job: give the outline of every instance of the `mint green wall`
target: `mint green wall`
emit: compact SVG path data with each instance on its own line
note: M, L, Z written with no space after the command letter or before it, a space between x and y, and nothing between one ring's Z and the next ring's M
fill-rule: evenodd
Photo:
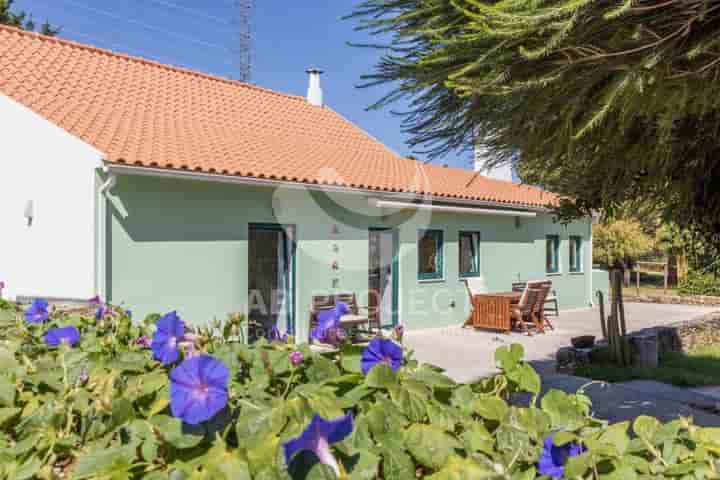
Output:
M366 292L367 287L368 227L398 227L400 242L400 319L409 328L435 327L462 323L470 311L464 284L458 278L457 238L459 229L481 231L481 270L491 291L509 290L512 281L545 278L545 234L560 234L562 273L551 277L559 293L561 309L584 307L590 303L590 222L576 222L567 227L553 223L550 216L540 214L535 218L522 218L518 227L514 217L422 212L393 214L370 206L366 196L351 194L321 194L298 189L284 189L137 176L120 176L112 194L108 239L109 258L108 273L109 299L115 303L125 303L139 319L148 313L177 309L184 319L197 324L247 309L247 254L248 223L295 224L297 237L296 280L296 327L299 338L306 338L311 295L332 291L333 279L337 279L338 291ZM417 280L417 231L423 228L444 229L444 277L442 281L422 282ZM582 235L584 274L568 274L568 235ZM339 271L332 270L333 259L339 263Z

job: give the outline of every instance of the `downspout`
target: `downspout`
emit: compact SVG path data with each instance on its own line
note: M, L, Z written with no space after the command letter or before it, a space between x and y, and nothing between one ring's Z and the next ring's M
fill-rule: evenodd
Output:
M107 203L111 189L114 188L117 182L117 175L109 170L106 164L102 170L108 176L98 189L99 196L98 198L99 204L98 238L99 250L97 270L98 274L98 294L102 299L107 300L107 285L106 270L108 258L107 239L108 212Z

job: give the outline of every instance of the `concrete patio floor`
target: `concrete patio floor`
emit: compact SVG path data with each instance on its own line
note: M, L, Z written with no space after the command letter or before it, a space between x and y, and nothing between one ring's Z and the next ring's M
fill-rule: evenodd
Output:
M529 337L520 333L502 334L457 326L406 332L406 345L414 350L416 359L444 368L449 376L459 382L469 382L491 375L497 371L494 365L494 350L500 346L518 342L524 346L527 358L542 376L544 392L553 387L573 394L590 380L584 378L555 373L555 354L558 348L569 345L571 337L588 334L601 338L601 331L598 308L564 312L558 317L551 317L555 330ZM594 415L614 422L633 419L641 414L652 415L664 421L683 416L693 416L697 424L707 426L720 426L720 416L709 413L705 408L716 403L716 399L709 397L700 397L697 392L645 381L608 385L594 384L585 392L592 398ZM689 319L719 309L707 307L680 305L628 303L625 308L629 332L649 327L665 325Z
M602 338L598 307L564 312L558 317L549 317L555 327L555 331L548 330L546 334L537 334L530 337L518 332L508 334L465 328L458 326L410 331L406 332L406 344L415 351L416 359L444 368L449 376L459 382L468 382L493 374L496 370L494 364L494 351L500 346L519 342L524 346L527 360L532 361L536 369L543 374L554 372L554 364L555 354L558 348L569 345L572 337L590 334ZM649 327L669 324L689 319L719 309L708 307L680 305L628 303L625 310L629 332Z

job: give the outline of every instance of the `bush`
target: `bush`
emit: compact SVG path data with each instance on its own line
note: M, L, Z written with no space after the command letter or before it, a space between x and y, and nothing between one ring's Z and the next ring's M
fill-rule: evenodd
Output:
M39 323L29 324L20 312L0 324L0 475L4 479L54 478L133 479L239 479L334 478L333 458L344 478L533 479L544 473L575 478L711 478L716 470L720 448L720 430L695 426L683 418L663 425L651 417L638 417L632 426L636 437L630 439L628 422L612 425L590 416L591 402L582 392L573 395L551 390L538 403L539 377L522 359L523 349L518 345L497 349L496 360L503 373L470 386L456 383L434 367L416 362L407 351L400 362L397 345L377 340L384 347L372 368L367 351L348 345L333 353L317 354L304 345L262 339L250 347L238 341L242 317L182 335L180 358L172 360L176 342L167 340L178 324L171 314L159 320L151 351L145 347L156 318L132 325L125 310L98 308L97 318L93 313L45 311L40 304L26 317ZM188 370L188 362L209 355L226 366L200 373L211 390L227 366L229 392L225 407L207 421L194 425L181 422L195 398L181 396L178 408L179 370ZM315 455L303 449L287 462L284 455L299 445L286 443L304 431L312 420L316 428L305 435L328 435L332 453L320 463ZM522 390L532 395L529 406L511 406L508 397ZM46 344L63 334L67 340L55 348ZM152 358L160 354L172 364L165 366ZM342 421L326 425L314 415ZM318 451L328 445L315 442ZM52 328L74 326L61 332Z
M697 295L720 296L720 279L714 275L709 273L704 273L696 271L690 271L687 276L680 281L678 285L678 290L680 294L689 295Z

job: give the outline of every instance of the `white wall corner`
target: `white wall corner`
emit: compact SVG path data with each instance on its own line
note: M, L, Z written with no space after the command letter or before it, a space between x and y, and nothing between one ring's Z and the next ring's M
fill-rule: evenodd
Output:
M3 245L0 249L0 279L6 283L5 297L12 298L19 296L43 296L61 298L89 298L95 291L96 245L96 210L97 198L96 169L102 167L104 155L96 149L33 111L0 93L0 129L4 132L3 145L3 173L0 178L0 222L3 226ZM32 201L32 223L26 217L27 203Z

